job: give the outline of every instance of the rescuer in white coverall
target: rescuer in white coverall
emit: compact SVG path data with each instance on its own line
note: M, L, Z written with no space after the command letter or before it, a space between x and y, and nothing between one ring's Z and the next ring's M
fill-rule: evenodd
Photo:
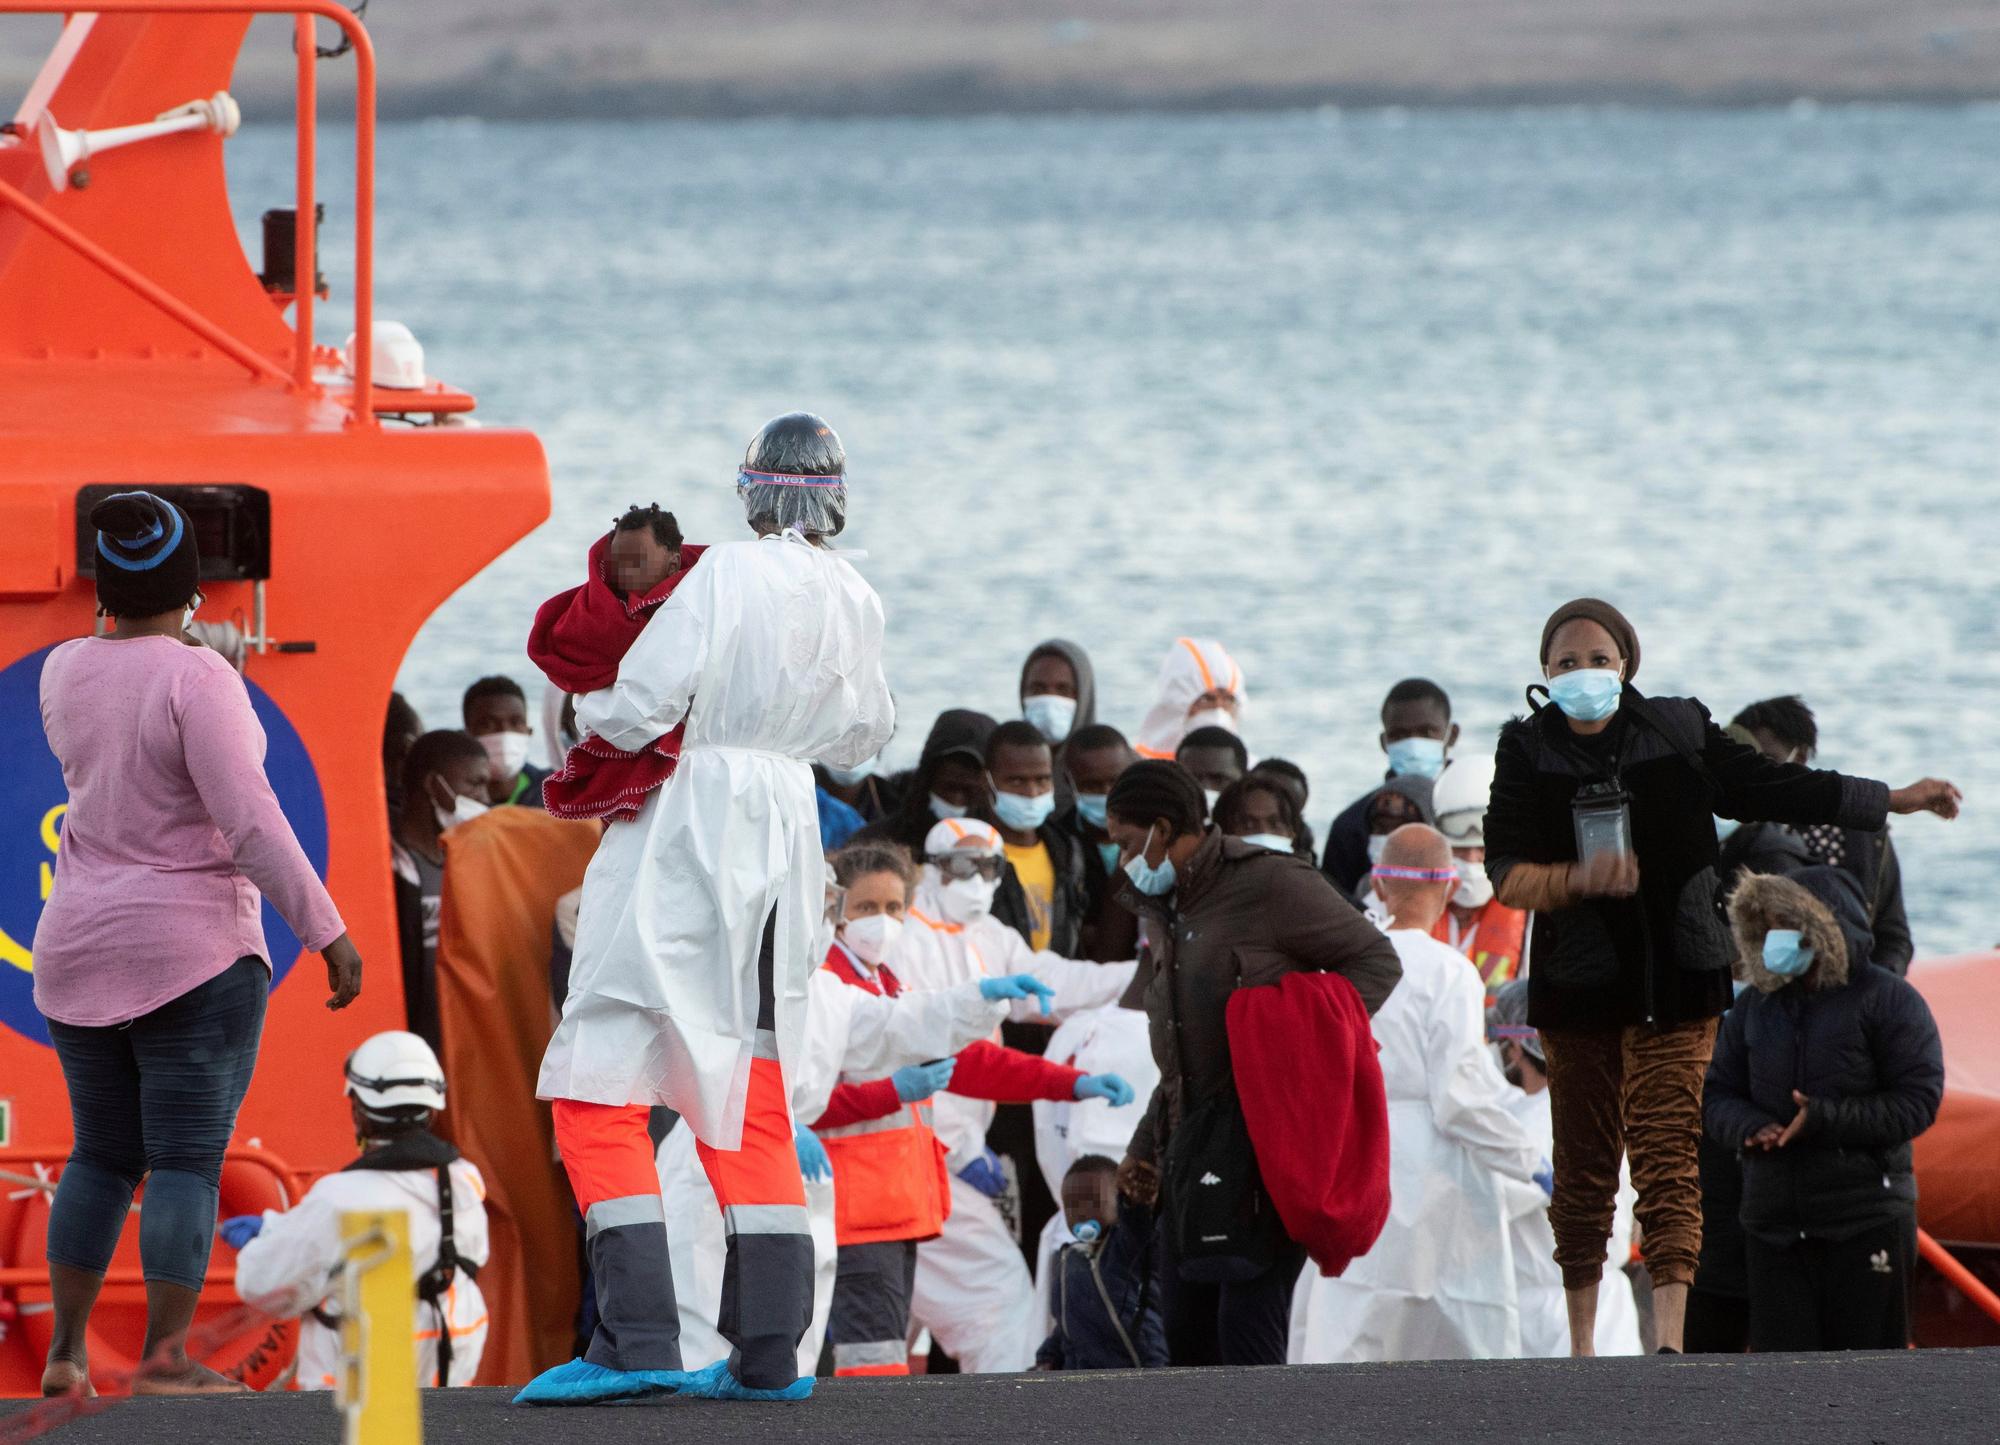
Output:
M631 646L611 687L578 700L577 727L630 752L687 723L678 770L630 822L610 823L585 878L567 1001L543 1064L538 1093L553 1101L558 1146L584 1217L601 1322L584 1357L543 1374L516 1397L524 1403L566 1404L674 1393L723 1398L805 1398L812 1379L799 1377L795 1349L811 1318L813 1253L786 1083L802 1067L807 997L826 892L811 763L850 768L875 755L893 731L893 707L883 673L881 603L854 567L826 545L846 524L845 455L830 426L800 412L771 421L751 444L737 483L756 540L713 546ZM727 1244L719 1312L731 1357L691 1376L683 1371L665 1221L646 1113L661 1104L682 1115L723 1211Z
M489 1327L487 1306L474 1277L490 1251L484 1184L477 1167L428 1130L433 1117L445 1107L445 1077L431 1048L418 1035L394 1030L373 1036L357 1048L345 1064L345 1086L362 1155L344 1169L323 1177L291 1209L223 1220L219 1233L239 1251L235 1280L240 1297L275 1315L302 1314L296 1375L301 1389L333 1389L341 1372L337 1288L345 1253L343 1211L398 1211L406 1213L416 1290L414 1329L418 1383L425 1387L469 1384L479 1368Z
M1004 1190L1004 1175L986 1140L995 1105L945 1092L934 1096L933 1126L947 1153L951 1209L940 1236L920 1244L910 1314L968 1374L1029 1370L1043 1335L1032 1284L1019 1247L993 1200ZM994 827L975 819L947 819L936 824L925 839L925 862L906 925L890 961L906 989L931 992L983 977L1029 972L1055 990L1053 1017L1116 1002L1129 984L1137 963L1095 963L1032 950L1018 932L989 916L1005 862L1003 841ZM1034 1003L1014 1004L1017 1020L1043 1017Z
M1402 981L1372 1021L1388 1098L1391 1215L1375 1245L1337 1278L1320 1278L1308 1267L1294 1308L1305 1316L1299 1356L1308 1363L1516 1357L1520 1352L1520 1324L1503 1181L1548 1178L1542 1152L1503 1103L1508 1087L1486 1043L1483 984L1468 959L1429 935L1459 881L1449 845L1434 829L1415 823L1395 831L1373 873L1374 886L1391 916L1387 933L1403 965Z

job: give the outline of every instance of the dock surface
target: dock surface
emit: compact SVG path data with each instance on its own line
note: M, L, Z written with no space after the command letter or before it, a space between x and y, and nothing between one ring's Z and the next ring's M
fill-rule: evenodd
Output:
M595 1445L674 1441L709 1445L961 1442L965 1445L1081 1445L1210 1441L1223 1445L1493 1441L1664 1442L1771 1445L2000 1440L2000 1350L1934 1350L1871 1354L1487 1362L821 1381L811 1402L780 1406L678 1401L579 1409L515 1408L498 1389L426 1393L424 1434L429 1445L535 1445L580 1441ZM335 1445L340 1423L326 1395L291 1394L193 1400L129 1399L39 1437L56 1445L186 1441L194 1445ZM0 1406L0 1423L24 1406Z

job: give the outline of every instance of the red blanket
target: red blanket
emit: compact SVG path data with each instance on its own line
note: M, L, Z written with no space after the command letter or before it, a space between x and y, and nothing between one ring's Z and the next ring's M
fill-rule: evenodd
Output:
M1236 989L1227 1003L1226 1019L1234 1077L1261 1177L1289 1237L1303 1246L1325 1276L1336 1276L1375 1243L1389 1215L1389 1134L1384 1083L1367 1013L1351 983L1335 973L1301 972L1286 975L1278 985Z
M611 537L607 534L592 545L588 558L588 581L547 600L538 611L528 642L528 655L556 687L574 695L606 688L615 681L620 662L655 610L687 576L706 547L684 543L680 552L681 569L643 596L623 597L605 579L604 561ZM561 768L545 780L542 797L547 811L557 817L629 820L636 816L647 795L670 778L677 764L685 725L679 725L638 752L626 752L590 735L569 750Z

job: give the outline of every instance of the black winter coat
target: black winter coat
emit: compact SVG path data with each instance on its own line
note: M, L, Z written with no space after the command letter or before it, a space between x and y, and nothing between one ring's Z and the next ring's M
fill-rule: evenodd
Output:
M1881 783L1774 761L1719 730L1698 700L1679 698L1647 699L1629 684L1609 729L1593 737L1577 736L1554 705L1502 727L1485 827L1487 870L1498 889L1521 863L1563 864L1577 860L1572 802L1583 785L1617 779L1629 794L1632 835L1640 872L1640 893L1633 899L1593 899L1533 918L1525 953L1530 985L1530 1023L1545 1029L1595 1029L1647 1024L1663 1028L1717 1016L1729 1000L1730 939L1717 907L1718 845L1714 817L1881 828L1886 818L1888 789Z
M1152 1277L1150 1211L1128 1202L1121 1204L1121 1217L1096 1250L1075 1243L1064 1247L1056 1258L1057 1273L1049 1301L1055 1327L1037 1352L1036 1364L1055 1370L1091 1370L1165 1367L1168 1357L1158 1279Z
M1908 982L1866 962L1866 912L1857 883L1842 870L1821 867L1791 878L1751 877L1732 900L1731 913L1751 987L1725 1017L1707 1076L1704 1124L1714 1142L1737 1149L1767 1124L1786 1124L1797 1114L1794 1089L1808 1097L1806 1125L1782 1150L1744 1150L1741 1220L1747 1235L1776 1243L1805 1236L1844 1239L1887 1221L1913 1219L1916 1194L1910 1142L1933 1123L1942 1098L1944 1073L1940 1040L1926 1002ZM1762 963L1763 937L1770 928L1797 928L1816 955L1810 974L1790 981L1771 974Z

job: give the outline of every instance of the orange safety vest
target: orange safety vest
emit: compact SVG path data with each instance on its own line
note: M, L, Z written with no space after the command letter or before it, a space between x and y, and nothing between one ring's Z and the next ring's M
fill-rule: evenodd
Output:
M1449 907L1434 927L1432 936L1463 953L1477 967L1489 995L1515 977L1520 965L1526 929L1526 912L1502 904L1496 897L1477 912L1455 942L1451 936L1453 917Z
M946 1151L930 1125L931 1104L926 1100L877 1118L816 1131L829 1156L834 1173L836 1239L840 1245L931 1239L940 1234L951 1207ZM901 987L886 967L878 969L875 980L866 979L837 944L824 966L844 983L879 996L896 997Z

